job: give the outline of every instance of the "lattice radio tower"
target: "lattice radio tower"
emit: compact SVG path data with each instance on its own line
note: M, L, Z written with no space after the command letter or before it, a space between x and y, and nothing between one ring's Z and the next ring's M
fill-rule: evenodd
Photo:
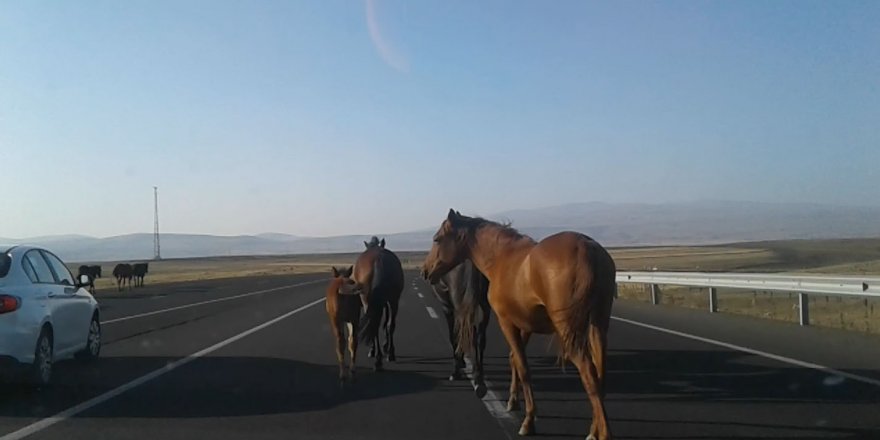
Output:
M158 204L158 197L157 188L158 187L154 186L154 231L153 235L154 253L154 260L161 260L160 246L159 229Z

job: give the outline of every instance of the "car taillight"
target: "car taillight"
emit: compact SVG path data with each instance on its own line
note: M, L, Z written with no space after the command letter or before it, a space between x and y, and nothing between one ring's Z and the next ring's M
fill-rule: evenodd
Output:
M21 305L21 301L18 297L7 295L0 295L0 314L12 312L17 310Z

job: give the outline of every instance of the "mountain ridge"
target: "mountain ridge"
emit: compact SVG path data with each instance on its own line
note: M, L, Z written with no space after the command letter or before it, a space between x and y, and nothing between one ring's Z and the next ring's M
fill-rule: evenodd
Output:
M636 246L701 245L767 240L880 237L880 207L800 203L780 203L703 200L694 202L656 203L629 203L585 202L503 211L487 217L494 220L512 221L514 227L538 240L561 230L574 230L589 235L607 247ZM307 237L284 233L268 232L262 234L223 236L219 235L167 233L161 234L162 256L168 258L222 256L352 252L360 250L371 235L353 234L325 237ZM134 233L102 238L71 234L14 239L0 238L0 243L44 245L68 261L105 261L152 258L152 233ZM402 251L420 251L430 248L432 235L442 219L438 218L437 225L410 231L383 235L391 249Z

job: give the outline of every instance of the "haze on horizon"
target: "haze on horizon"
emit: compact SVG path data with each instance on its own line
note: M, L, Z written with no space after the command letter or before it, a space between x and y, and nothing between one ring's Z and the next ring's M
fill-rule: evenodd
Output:
M470 215L583 201L658 202L717 199L880 206L880 26L880 2L524 2L408 2L401 0L303 2L137 1L125 2L0 2L0 174L4 180L0 217L0 237L82 234L101 237L152 230L152 185L159 185L162 231L229 235L279 232L310 236L408 231L438 224L450 206Z

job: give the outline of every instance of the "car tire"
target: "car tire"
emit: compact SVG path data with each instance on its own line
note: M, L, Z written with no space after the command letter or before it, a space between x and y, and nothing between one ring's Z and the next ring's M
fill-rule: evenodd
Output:
M29 382L36 387L47 386L51 382L53 365L53 354L54 354L52 333L49 327L44 327L41 332L36 343L34 359L29 376Z
M99 318L96 312L93 316L90 323L88 334L86 340L86 347L81 351L77 353L76 358L83 360L92 360L99 357L101 349L101 326Z

